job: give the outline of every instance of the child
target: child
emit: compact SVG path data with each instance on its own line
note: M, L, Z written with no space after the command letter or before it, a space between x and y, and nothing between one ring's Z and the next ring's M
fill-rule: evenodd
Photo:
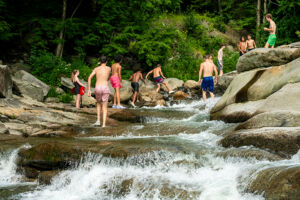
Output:
M76 99L75 104L76 108L80 108L81 95L80 93L81 87L86 87L79 81L78 77L80 73L79 74L79 70L75 69L72 73L71 75L71 79L75 87L74 90L75 96L76 94Z
M145 83L143 84L146 84L143 77L142 72L142 71L143 70L139 69L130 77L129 81L132 81L131 84L132 87L134 92L132 102L129 103L134 107L135 107L135 101L137 100L139 91L139 83L138 83L140 79Z
M166 79L163 74L161 70L161 65L159 64L158 63L157 67L152 70L146 75L146 80L150 74L153 73L153 76L155 84L157 84L157 87L156 92L159 92L161 85L162 84L163 84L167 87L169 94L174 93L174 91L170 89L169 84L168 86L168 82L167 84L164 79Z
M249 34L247 37L247 41L246 42L248 51L251 51L255 49L256 48L256 44L254 40L253 40L251 35Z
M246 44L245 39L243 35L240 40L240 42L238 46L239 52L240 52L240 56L244 55L246 52L247 46L247 42Z
M102 103L103 121L102 127L106 127L107 109L107 105L110 93L110 91L108 85L108 81L111 70L111 68L107 66L106 67L107 61L107 60L105 56L101 56L100 61L100 66L94 69L88 79L88 96L91 96L91 86L90 88L91 83L91 79L96 75L96 79L95 94L97 102L97 120L95 124L93 124L99 126L100 124L101 103Z
M110 82L115 91L114 97L114 101L113 108L123 109L126 107L121 106L120 101L120 87L121 89L123 85L122 82L121 74L122 66L119 64L122 62L123 56L121 55L117 55L114 60L115 60L115 62L112 66L112 75L110 78Z
M226 45L222 44L219 46L221 47L219 51L218 52L218 59L217 64L220 71L220 77L222 77L223 73L223 51L225 47L225 46Z

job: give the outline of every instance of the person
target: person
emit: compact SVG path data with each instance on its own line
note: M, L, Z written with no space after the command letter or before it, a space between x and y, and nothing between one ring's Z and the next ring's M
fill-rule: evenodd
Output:
M214 84L217 84L218 72L217 68L216 68L215 64L210 61L210 55L206 55L202 64L201 62L199 73L199 83L201 83L202 93L204 102L205 100L206 102L206 95L207 89L210 94L211 98L214 98ZM214 82L213 76L213 72L215 72L215 80ZM202 73L203 71L203 81L201 81Z
M268 47L274 48L277 37L276 39L276 25L274 21L272 20L272 16L271 14L267 14L265 17L267 21L268 21L270 25L269 28L264 27L264 31L268 31L270 34L267 41L265 45L265 48L270 48Z
M246 53L247 45L246 41L245 40L244 36L243 35L240 39L240 41L238 47L240 54L240 56L244 55Z
M97 120L95 124L93 125L99 126L100 124L101 102L102 104L102 108L103 120L102 127L106 127L107 112L107 108L108 100L110 95L110 91L108 85L108 80L111 72L111 68L107 66L107 60L106 56L101 56L100 61L100 66L97 67L93 70L88 79L88 96L91 96L91 82L92 78L96 75L96 79L95 94L97 102Z
M153 76L155 84L157 84L157 87L156 92L159 92L161 85L162 84L163 84L167 87L169 94L174 93L173 89L172 91L168 84L164 79L166 79L162 72L161 67L161 66L159 63L154 69L147 73L146 78L147 79L149 75L153 73Z
M142 73L142 69L138 69L130 78L129 81L132 81L131 84L132 87L134 92L132 101L129 103L134 107L135 107L135 103L138 97L139 89L139 81L141 79L145 85L146 83L143 77Z
M254 50L256 48L256 44L254 40L253 40L251 35L249 34L247 37L247 42L246 40L247 48L248 52Z
M81 96L81 90L82 86L84 88L86 87L80 82L78 77L80 73L79 70L76 69L72 72L71 77L72 83L73 83L75 87L74 88L74 92L76 96L76 99L75 104L76 108L80 108Z
M112 66L112 75L110 78L110 82L115 91L114 98L113 108L123 109L126 107L121 106L120 101L120 87L121 89L123 85L121 76L121 72L122 68L121 64L123 57L122 55L117 55L114 60L115 62Z
M220 77L222 77L223 73L223 51L225 47L225 46L226 45L222 44L219 46L221 47L218 52L218 60L217 62L218 68L220 72Z

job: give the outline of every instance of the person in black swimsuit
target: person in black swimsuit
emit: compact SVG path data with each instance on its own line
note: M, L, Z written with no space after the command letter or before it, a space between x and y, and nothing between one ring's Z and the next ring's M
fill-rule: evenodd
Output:
M139 91L139 83L138 83L140 79L145 83L143 84L146 84L143 77L142 72L141 68L140 70L139 68L130 78L129 80L132 81L131 84L131 85L133 89L133 93L134 91L132 102L129 103L134 107L135 107L135 101L137 100Z
M80 108L81 95L80 93L81 87L85 87L79 80L78 78L79 74L79 70L76 70L76 69L72 72L71 79L75 87L74 90L74 92L76 96L76 103L75 101L76 108Z

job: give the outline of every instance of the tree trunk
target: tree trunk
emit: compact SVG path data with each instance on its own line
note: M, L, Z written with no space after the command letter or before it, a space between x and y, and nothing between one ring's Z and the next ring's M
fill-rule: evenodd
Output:
M257 8L256 12L257 16L256 29L256 41L259 42L260 40L259 35L259 31L261 20L261 14L260 16L261 12L261 0L257 0Z
M64 44L63 40L64 38L64 32L65 28L64 27L64 23L66 19L66 14L67 4L67 0L63 0L63 4L62 17L62 22L63 26L60 31L59 36L59 43L57 44L56 53L56 57L62 57Z
M268 11L267 10L267 2L269 1L265 0L264 1L264 12L263 23L267 22L266 21L265 16L266 15Z
M221 0L218 0L218 8L220 16L222 16L222 9L221 4Z

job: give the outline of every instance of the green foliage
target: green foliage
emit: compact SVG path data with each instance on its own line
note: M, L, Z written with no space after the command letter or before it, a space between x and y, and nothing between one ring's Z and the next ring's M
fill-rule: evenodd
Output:
M60 102L65 103L70 103L73 99L73 95L68 93L63 93L65 94L59 95Z
M59 95L56 91L54 87L51 87L49 90L48 95L47 93L47 97L58 97Z
M224 53L223 62L224 66L223 70L225 74L226 73L236 70L236 65L240 55L239 54L238 52L231 52L225 51Z

